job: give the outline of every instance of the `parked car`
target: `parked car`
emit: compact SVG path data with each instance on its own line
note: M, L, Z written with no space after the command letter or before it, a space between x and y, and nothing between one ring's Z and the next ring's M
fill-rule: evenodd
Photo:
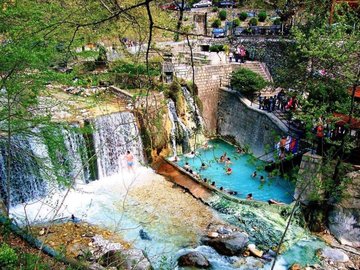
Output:
M226 35L226 33L224 29L222 28L214 28L212 31L212 35L214 38L218 38L225 37Z
M174 10L179 10L181 6L182 2L179 2L175 1L171 3L170 3L160 6L161 9ZM184 10L190 10L190 8L185 2L184 5Z
M218 4L219 7L233 7L235 6L235 2L233 1L220 1Z
M193 4L193 8L208 7L212 6L212 2L210 1L204 0L206 1L201 1L197 3Z

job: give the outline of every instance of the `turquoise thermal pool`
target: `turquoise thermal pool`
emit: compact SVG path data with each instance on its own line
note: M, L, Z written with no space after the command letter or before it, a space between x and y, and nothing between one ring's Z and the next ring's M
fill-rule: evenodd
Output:
M217 188L223 187L225 191L236 191L235 197L246 199L247 194L251 193L254 200L263 201L267 201L271 199L285 203L291 203L293 199L293 195L294 187L292 183L280 177L269 177L269 173L263 170L264 163L258 160L254 160L254 158L247 154L238 154L235 147L221 140L213 140L209 142L209 149L198 149L194 157L183 156L179 157L178 165L182 167L188 162L192 170L199 174L202 179L207 178L210 183L214 181ZM225 152L230 159L231 163L229 166L233 172L229 175L226 174L227 167L224 162L220 163L219 159ZM257 171L257 177L252 177L253 171ZM206 169L200 169L203 162L206 166ZM260 181L260 176L264 176L265 181Z

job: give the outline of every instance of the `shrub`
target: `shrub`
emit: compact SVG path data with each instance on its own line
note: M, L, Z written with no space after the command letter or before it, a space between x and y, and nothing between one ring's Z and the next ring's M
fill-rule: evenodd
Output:
M212 52L217 52L224 51L224 46L222 45L212 45L211 47L210 45L209 51Z
M221 22L220 19L216 19L212 24L211 26L214 28L219 28L221 26Z
M273 23L273 25L281 25L281 19L280 18L276 18Z
M242 12L239 14L239 18L241 21L245 21L246 20L248 15L247 14L246 12Z
M258 19L260 22L264 22L266 20L267 16L266 12L265 11L261 11L258 15Z
M258 92L262 89L267 85L267 82L258 74L248 69L241 68L233 72L231 76L231 85L234 89L238 91L243 95L251 100L255 97L256 93Z
M15 266L18 260L18 257L14 249L13 249L5 243L3 243L0 247L0 269L15 269Z
M240 25L240 20L238 19L234 19L233 22L233 27L236 27Z
M212 12L218 12L219 11L218 7L213 7L212 10Z
M251 18L249 22L249 25L253 26L257 26L258 22L259 21L255 18Z
M218 18L219 16L220 20L224 21L225 19L226 21L227 14L226 10L221 10L219 13Z

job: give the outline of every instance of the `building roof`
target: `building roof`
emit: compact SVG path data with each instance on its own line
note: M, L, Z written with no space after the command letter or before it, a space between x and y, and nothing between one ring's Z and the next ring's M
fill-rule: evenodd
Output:
M338 125L342 126L349 123L349 118L351 118L347 115L339 113L333 113L333 115L336 119L340 119L335 123ZM352 117L350 125L350 129L360 129L360 119Z

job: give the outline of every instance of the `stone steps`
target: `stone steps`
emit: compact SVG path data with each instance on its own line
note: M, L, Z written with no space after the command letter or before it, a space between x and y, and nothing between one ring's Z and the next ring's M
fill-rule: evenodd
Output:
M267 81L272 81L272 79L269 75L265 70L263 66L264 64L257 61L248 61L246 62L241 64L242 67L245 68L249 69L258 74L264 79Z

